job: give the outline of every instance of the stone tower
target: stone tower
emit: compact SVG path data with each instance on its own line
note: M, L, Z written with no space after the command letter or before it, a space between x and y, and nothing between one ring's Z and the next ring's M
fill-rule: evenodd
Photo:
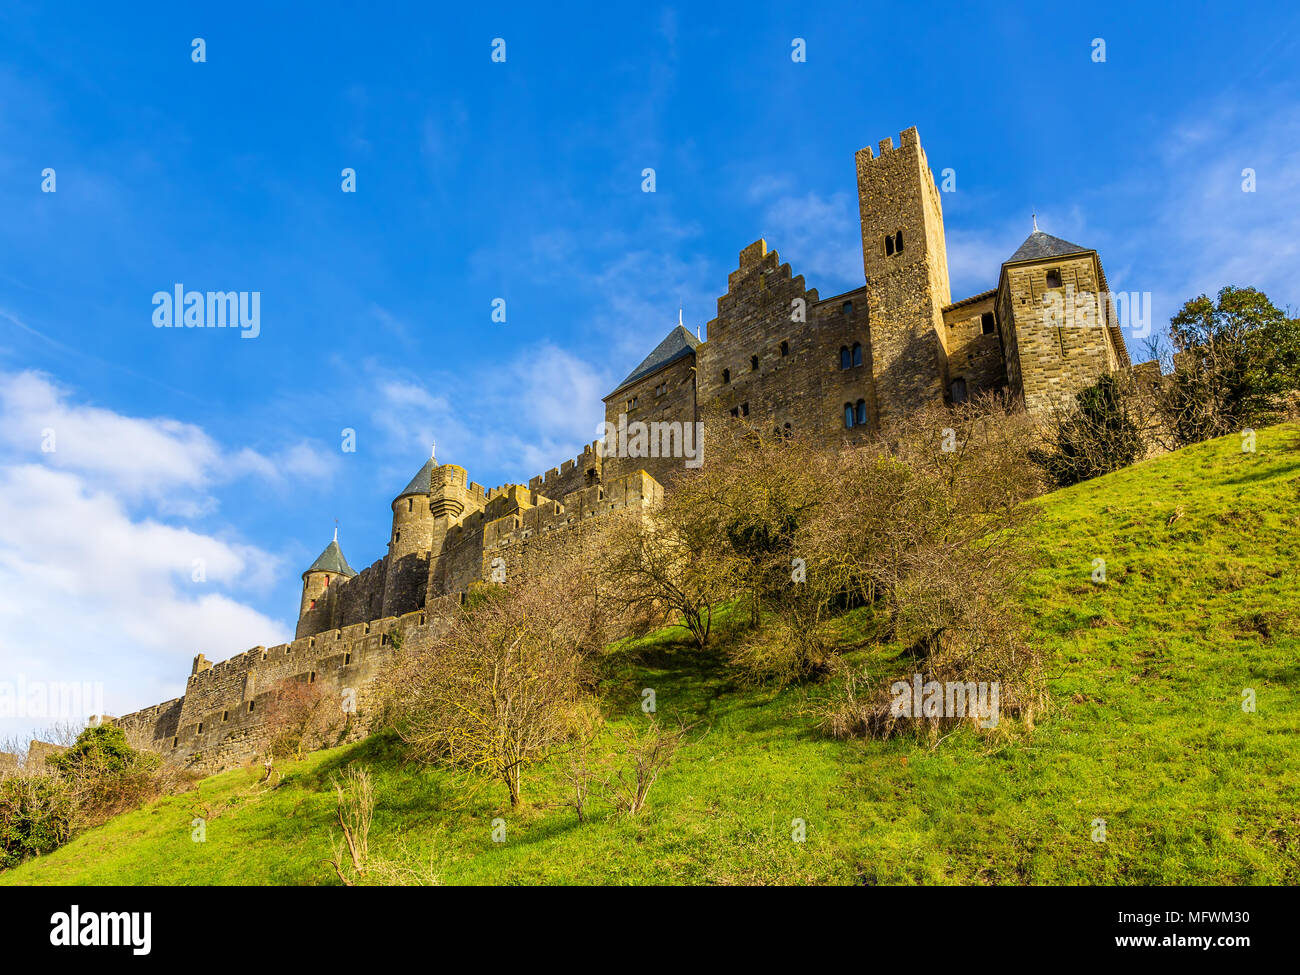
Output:
M312 564L302 575L303 583L302 597L300 605L300 618L327 596L330 585L339 583L356 576L355 572L348 564L338 544L336 527L333 539Z
M1099 376L1131 365L1113 309L1098 252L1039 231L1035 218L1032 233L1002 267L997 295L999 320L1004 323L1006 370L1010 387L1023 396L1026 409L1032 413L1071 407L1075 393L1095 382Z
M951 300L942 210L939 194L915 127L902 131L897 149L889 138L880 141L878 157L869 146L856 153L858 188L872 355L872 372L881 422L887 422L944 397L947 381L942 310Z
M381 613L383 617L394 616L420 608L423 604L427 582L435 519L430 509L430 498L434 474L438 467L432 451L430 457L392 503L393 518L386 569Z

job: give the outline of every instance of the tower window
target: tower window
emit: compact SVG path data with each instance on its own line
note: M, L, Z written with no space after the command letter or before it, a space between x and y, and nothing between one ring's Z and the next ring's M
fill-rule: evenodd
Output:
M855 416L853 404L849 403L844 403L844 425L846 429L853 428Z
M982 314L981 319L981 334L985 335L992 334L995 329L995 322L993 312L987 312Z
M900 229L895 236L895 254L902 254L904 247L903 235Z
M729 369L724 369L722 373L722 382L725 384L729 384L731 380L730 373Z
M759 358L756 354L751 357L751 371L757 371L759 367Z
M315 609L317 604L316 600L312 599L310 603L309 609Z
M413 512L413 498L408 498L408 512Z
M847 346L842 346L840 350L840 369L849 369L851 364L850 352Z
M1062 278L1060 269L1048 269L1046 276L1046 285L1049 289L1062 287Z
M784 357L788 356L789 350L789 345L787 341L782 341L780 344L780 356Z
M853 313L853 301L845 301L842 306L841 312L847 315Z
M330 583L330 577L326 574L324 578L324 583L325 587L328 587Z
M855 405L856 418L855 419L856 425L864 425L867 423L866 404L864 399L859 399Z
M904 244L902 231L900 230L891 235L886 235L885 240L885 250L886 256L891 256L903 253Z
M741 404L741 416L749 416L749 404L746 402Z
M953 380L951 384L951 397L954 404L964 403L967 399L967 390L965 378L958 377Z
M733 407L730 411L730 416L734 418L738 418L740 414L739 413L739 407Z
M851 352L853 366L861 366L863 363L862 347L860 343L854 343Z

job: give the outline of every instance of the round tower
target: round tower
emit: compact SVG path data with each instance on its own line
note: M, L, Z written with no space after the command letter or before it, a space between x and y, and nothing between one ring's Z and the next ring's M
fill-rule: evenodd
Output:
M434 476L438 466L432 451L430 457L392 503L393 518L389 546L381 613L383 617L396 616L419 609L423 604L427 584L429 560L433 539L435 518L430 506L430 498Z
M329 595L330 586L354 577L356 573L347 562L338 544L336 527L333 539L312 564L302 575L303 583L302 597L300 605L300 622L307 613L324 605L325 598Z

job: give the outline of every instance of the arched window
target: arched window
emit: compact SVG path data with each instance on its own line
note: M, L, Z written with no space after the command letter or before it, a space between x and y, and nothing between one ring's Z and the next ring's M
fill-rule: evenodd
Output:
M324 585L327 589L330 583L330 577L327 575L325 575L324 580Z
M862 347L860 343L854 343L851 350L852 356L852 366L861 366L863 363Z
M844 406L844 424L846 429L854 427L854 406L850 403L846 403Z
M840 350L840 368L845 369L849 368L851 363L850 352L847 346L842 346Z
M730 383L730 372L728 369L724 369L722 375L722 380L724 384Z
M866 404L864 399L859 399L856 404L856 425L866 425L867 421Z
M759 359L757 355L753 355L755 356L751 356L751 371L757 371L759 367Z
M780 355L785 358L789 352L789 346L787 341L782 341L780 344Z

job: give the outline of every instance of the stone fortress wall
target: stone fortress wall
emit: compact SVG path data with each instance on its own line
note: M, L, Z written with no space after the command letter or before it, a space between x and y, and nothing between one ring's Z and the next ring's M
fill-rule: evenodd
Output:
M1097 252L1034 230L1018 251L1003 262L995 288L954 302L950 292L941 198L915 127L855 154L865 284L825 300L759 239L741 250L705 339L679 323L604 401L606 425L695 424L703 418L736 419L764 432L803 434L859 444L884 424L928 404L960 402L981 392L1006 390L1036 413L1071 403L1074 393L1107 372L1131 368ZM460 467L430 459L392 503L393 525L386 556L357 573L348 566L335 540L305 573L296 639L278 647L258 647L215 665L198 656L183 697L117 719L171 760L208 772L249 759L267 744L266 705L284 679L312 683L355 704L352 735L369 728L372 684L392 659L395 635L406 645L431 645L437 638L440 612L478 581L528 578L530 552L543 539L576 537L611 513L648 511L688 466L680 455L646 456L597 440L579 455L523 483L485 489ZM1085 328L1048 317L1046 300L1069 293L1093 309ZM1145 363L1138 374L1158 384L1160 371Z

